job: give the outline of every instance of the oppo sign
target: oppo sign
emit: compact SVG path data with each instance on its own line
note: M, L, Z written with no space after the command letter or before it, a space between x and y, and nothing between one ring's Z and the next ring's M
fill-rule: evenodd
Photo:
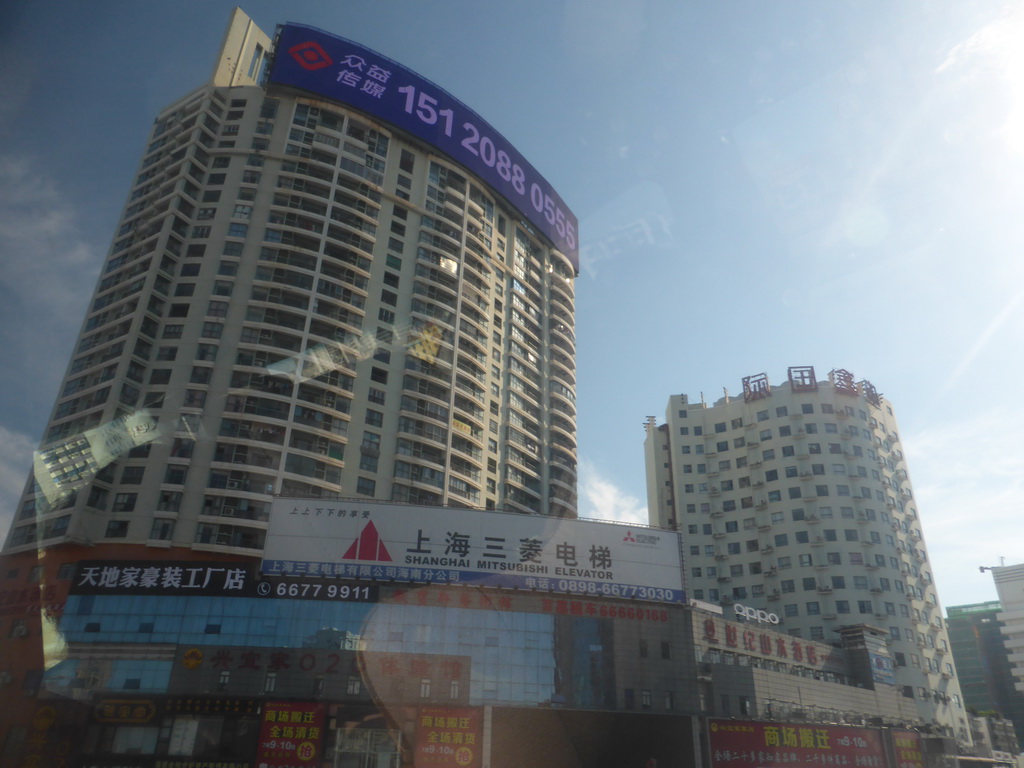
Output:
M780 624L780 619L777 614L772 613L739 604L734 604L734 611L737 616L741 616L749 620L753 620L759 623L769 623L775 625Z

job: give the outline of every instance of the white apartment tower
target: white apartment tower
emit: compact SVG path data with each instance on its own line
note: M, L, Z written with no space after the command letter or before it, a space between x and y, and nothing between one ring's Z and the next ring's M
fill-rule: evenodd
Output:
M211 79L157 115L130 191L5 547L9 554L59 544L127 544L255 555L263 545L272 497L370 498L433 505L457 505L565 517L576 515L575 366L574 331L575 221L539 175L492 129L452 96L379 54L310 28L287 24L272 39L236 10ZM388 108L405 121L401 126L383 117Z
M998 616L1002 626L1003 641L1012 670L1014 688L1024 694L1024 564L986 568L992 572L1002 609Z
M897 680L905 696L913 697L922 719L950 729L950 733L966 738L966 716L892 407L867 380L857 382L847 370L835 370L819 382L812 367L789 367L787 381L773 387L765 374L744 378L741 396L725 396L713 404L691 403L686 395L671 395L663 425L648 418L645 443L650 524L681 531L687 597L725 606L730 612L737 603L775 614L786 631L795 636L828 642L840 640L837 630L846 625L871 624L885 630Z

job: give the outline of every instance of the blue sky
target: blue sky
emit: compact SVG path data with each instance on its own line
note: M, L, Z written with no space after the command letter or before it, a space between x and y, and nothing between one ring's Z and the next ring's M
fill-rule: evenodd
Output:
M995 599L994 586L977 566L1024 562L1024 409L1015 382L1024 381L1024 214L1024 10L991 2L682 2L663 0L524 0L514 3L394 0L277 3L260 0L242 6L265 31L286 20L314 25L372 47L445 87L493 124L547 177L580 219L583 250L577 293L579 439L582 513L605 518L646 519L642 419L662 415L670 393L718 399L724 387L735 393L743 376L764 372L781 382L789 365L815 365L820 378L838 366L870 380L895 406L943 605ZM30 462L153 117L160 107L201 84L208 76L233 3L10 0L0 5L0 382L0 525L4 528Z

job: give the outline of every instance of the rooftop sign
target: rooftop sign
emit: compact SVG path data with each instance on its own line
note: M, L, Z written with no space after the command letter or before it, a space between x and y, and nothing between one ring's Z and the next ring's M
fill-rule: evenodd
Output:
M526 219L545 234L579 271L577 220L553 188L502 135L472 110L438 86L375 51L311 27L289 24L280 27L270 82L293 86L353 107L393 125L421 139L477 175L519 210Z

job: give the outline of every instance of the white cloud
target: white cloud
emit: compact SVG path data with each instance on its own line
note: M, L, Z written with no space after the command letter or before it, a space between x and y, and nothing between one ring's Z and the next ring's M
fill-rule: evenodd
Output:
M13 432L0 425L0 542L5 536L13 518L17 503L31 468L32 454L36 444L28 436Z
M60 314L71 304L80 307L89 296L96 269L96 251L83 241L77 229L75 210L53 181L41 175L35 163L25 157L0 156L0 239L4 254L4 284L6 289L34 308L43 308L54 311L36 311L29 315L34 320Z
M1007 5L998 19L986 25L952 48L936 72L955 76L964 87L974 88L991 80L994 76L1001 81L1005 113L1001 126L997 131L1012 152L1019 155L1024 154L1024 72L1024 47L1020 46L1024 33L1024 9L1017 5Z
M86 240L79 227L79 212L54 180L44 175L37 160L0 154L0 257L4 266L0 275L0 346L4 351L0 380L8 406L0 414L0 536L5 535L30 465L35 442L26 435L41 430L67 359L67 354L96 277L98 250Z
M904 446L940 598L944 606L981 602L997 598L990 573L979 573L979 566L1000 565L999 558L1004 556L1009 564L1024 562L1024 447L1020 437L1024 428L1024 413L989 410L966 419L942 421L916 434L904 434Z
M604 475L593 462L582 458L579 463L579 517L633 524L648 524L648 517L646 502L623 491Z

